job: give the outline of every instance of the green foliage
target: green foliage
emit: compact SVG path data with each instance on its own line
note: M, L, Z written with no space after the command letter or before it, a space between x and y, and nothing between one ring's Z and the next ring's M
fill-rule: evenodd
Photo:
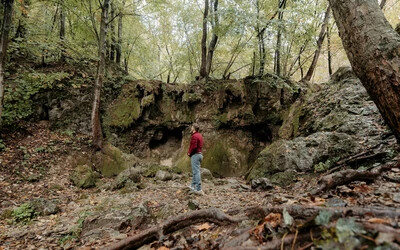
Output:
M335 166L335 163L341 158L339 157L334 157L334 158L326 160L325 162L319 162L318 164L314 165L314 172L318 173L327 171L328 170L334 166Z
M6 146L3 140L1 138L0 140L0 152L6 149Z
M315 219L315 223L318 225L323 226L328 226L329 223L333 214L329 211L321 211Z
M336 226L336 232L338 239L340 243L343 243L347 241L353 236L357 234L361 234L366 233L362 226L359 224L355 222L355 218L341 218L337 221Z
M70 74L65 72L42 73L36 72L29 72L27 73L22 73L10 84L9 84L5 90L4 108L3 119L5 125L9 125L19 120L29 118L35 111L35 96L48 90L62 90L65 86L64 81L70 77Z
M38 214L34 209L30 203L25 203L13 210L12 215L13 217L15 222L20 223L26 224L27 223L32 219L38 215Z

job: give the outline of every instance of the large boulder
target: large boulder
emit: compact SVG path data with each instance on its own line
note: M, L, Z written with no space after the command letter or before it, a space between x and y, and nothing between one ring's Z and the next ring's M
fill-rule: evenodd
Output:
M387 140L391 133L386 126L377 108L358 79L352 72L350 68L340 68L332 77L329 82L314 89L314 92L306 94L296 101L286 113L286 118L279 132L280 136L285 139L277 140L267 147L259 154L248 175L249 180L267 176L274 184L286 185L292 183L298 174L325 171L335 165L335 163L348 157L375 147L380 146L380 151L391 150Z
M111 177L116 176L126 169L134 167L139 163L139 159L135 156L131 154L127 154L123 152L118 148L110 144L105 144L102 151L97 152L95 159L95 167L100 171L103 176L107 177Z
M312 172L317 164L321 162L325 162L331 159L339 160L340 158L344 158L356 153L360 150L359 144L351 136L344 133L326 132L318 132L306 137L299 137L292 140L280 140L276 141L267 147L261 152L253 165L248 178L252 179L260 177L272 177L274 174L288 171L305 172ZM273 178L277 184L281 184L283 180L276 175Z

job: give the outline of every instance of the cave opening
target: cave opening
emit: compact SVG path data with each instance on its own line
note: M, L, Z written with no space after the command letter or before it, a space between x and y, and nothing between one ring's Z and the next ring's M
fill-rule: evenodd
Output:
M182 139L182 133L184 129L185 128L176 128L172 129L164 128L158 128L154 133L154 134L150 140L149 145L150 150L156 149L162 146L167 144L171 149L179 149L181 145Z

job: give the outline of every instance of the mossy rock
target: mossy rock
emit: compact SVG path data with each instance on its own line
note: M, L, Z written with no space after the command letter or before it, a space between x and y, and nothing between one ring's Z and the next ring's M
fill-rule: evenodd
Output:
M207 149L204 153L204 157L203 161L201 165L211 171L213 175L226 177L231 176L239 176L245 173L248 167L247 163L248 155L249 153L245 150L238 147L238 143L231 141L223 139L218 139L213 142L210 142L211 147Z
M276 173L274 174L269 178L272 184L278 185L283 187L286 186L290 185L294 183L298 174L296 171L288 170L288 171Z
M182 97L182 101L190 104L200 102L202 98L201 94L199 93L184 93Z
M141 101L141 105L144 109L144 107L148 107L149 106L155 102L155 99L154 94L150 94L150 95L143 97Z
M184 155L178 159L175 164L173 168L175 173L190 172L191 170L191 162L190 158L186 155Z
M140 103L137 97L132 97L130 98L118 98L116 102L114 103L108 108L106 116L104 119L104 124L112 127L120 127L124 128L128 127L133 123L140 117L141 111Z
M139 161L134 155L126 154L116 147L110 144L106 144L103 148L103 152L98 152L96 156L95 163L96 168L101 172L103 176L107 177L111 177L116 176L124 170L135 166Z
M299 122L302 111L302 103L301 99L298 99L289 109L286 113L284 119L284 121L282 125L279 130L279 137L283 139L288 139L292 138L298 134L299 128Z
M249 173L247 179L251 180L262 177L270 178L272 174L290 171L303 172L313 172L315 165L321 162L328 162L328 160L335 162L340 158L345 158L358 152L360 147L352 136L343 133L333 132L318 132L306 137L298 137L292 140L279 140L266 147L258 156Z
M168 166L158 165L151 165L146 168L146 166L143 174L144 177L155 177L158 171L161 170L165 171L169 171L169 167Z
M96 181L98 177L91 168L87 165L79 165L81 166L77 166L70 176L70 179L74 185L80 188L85 188L83 189L94 187L96 183Z
M234 97L238 97L242 98L245 94L244 90L244 86L243 82L239 81L235 81L233 82L229 82L224 85L224 89L226 92L230 92Z

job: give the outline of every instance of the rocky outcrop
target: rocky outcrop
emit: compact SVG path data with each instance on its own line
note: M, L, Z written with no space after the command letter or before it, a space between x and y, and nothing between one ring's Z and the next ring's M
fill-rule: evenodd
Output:
M267 75L263 80L248 78L240 80L212 81L203 81L188 85L163 83L159 81L135 81L125 85L119 96L106 110L104 117L105 130L113 144L128 151L142 159L155 164L166 165L180 171L190 171L190 160L186 153L190 138L188 126L194 122L199 123L205 140L203 166L209 169L216 176L242 176L248 171L248 167L265 145L278 137L278 130L283 120L283 115L299 95L300 90L299 86L290 81L279 78L273 75Z
M391 148L388 144L388 138L392 134L385 125L377 108L358 79L352 72L350 68L341 68L333 75L331 80L315 92L302 97L302 103L296 102L289 110L288 120L283 123L292 132L283 132L284 126L280 130L285 139L278 140L269 145L259 154L248 175L249 180L260 177L267 177L271 179L272 183L284 185L293 181L294 176L302 173L324 171L335 165L338 161L350 156L379 146L381 151L390 153ZM290 140L290 135L299 137Z

